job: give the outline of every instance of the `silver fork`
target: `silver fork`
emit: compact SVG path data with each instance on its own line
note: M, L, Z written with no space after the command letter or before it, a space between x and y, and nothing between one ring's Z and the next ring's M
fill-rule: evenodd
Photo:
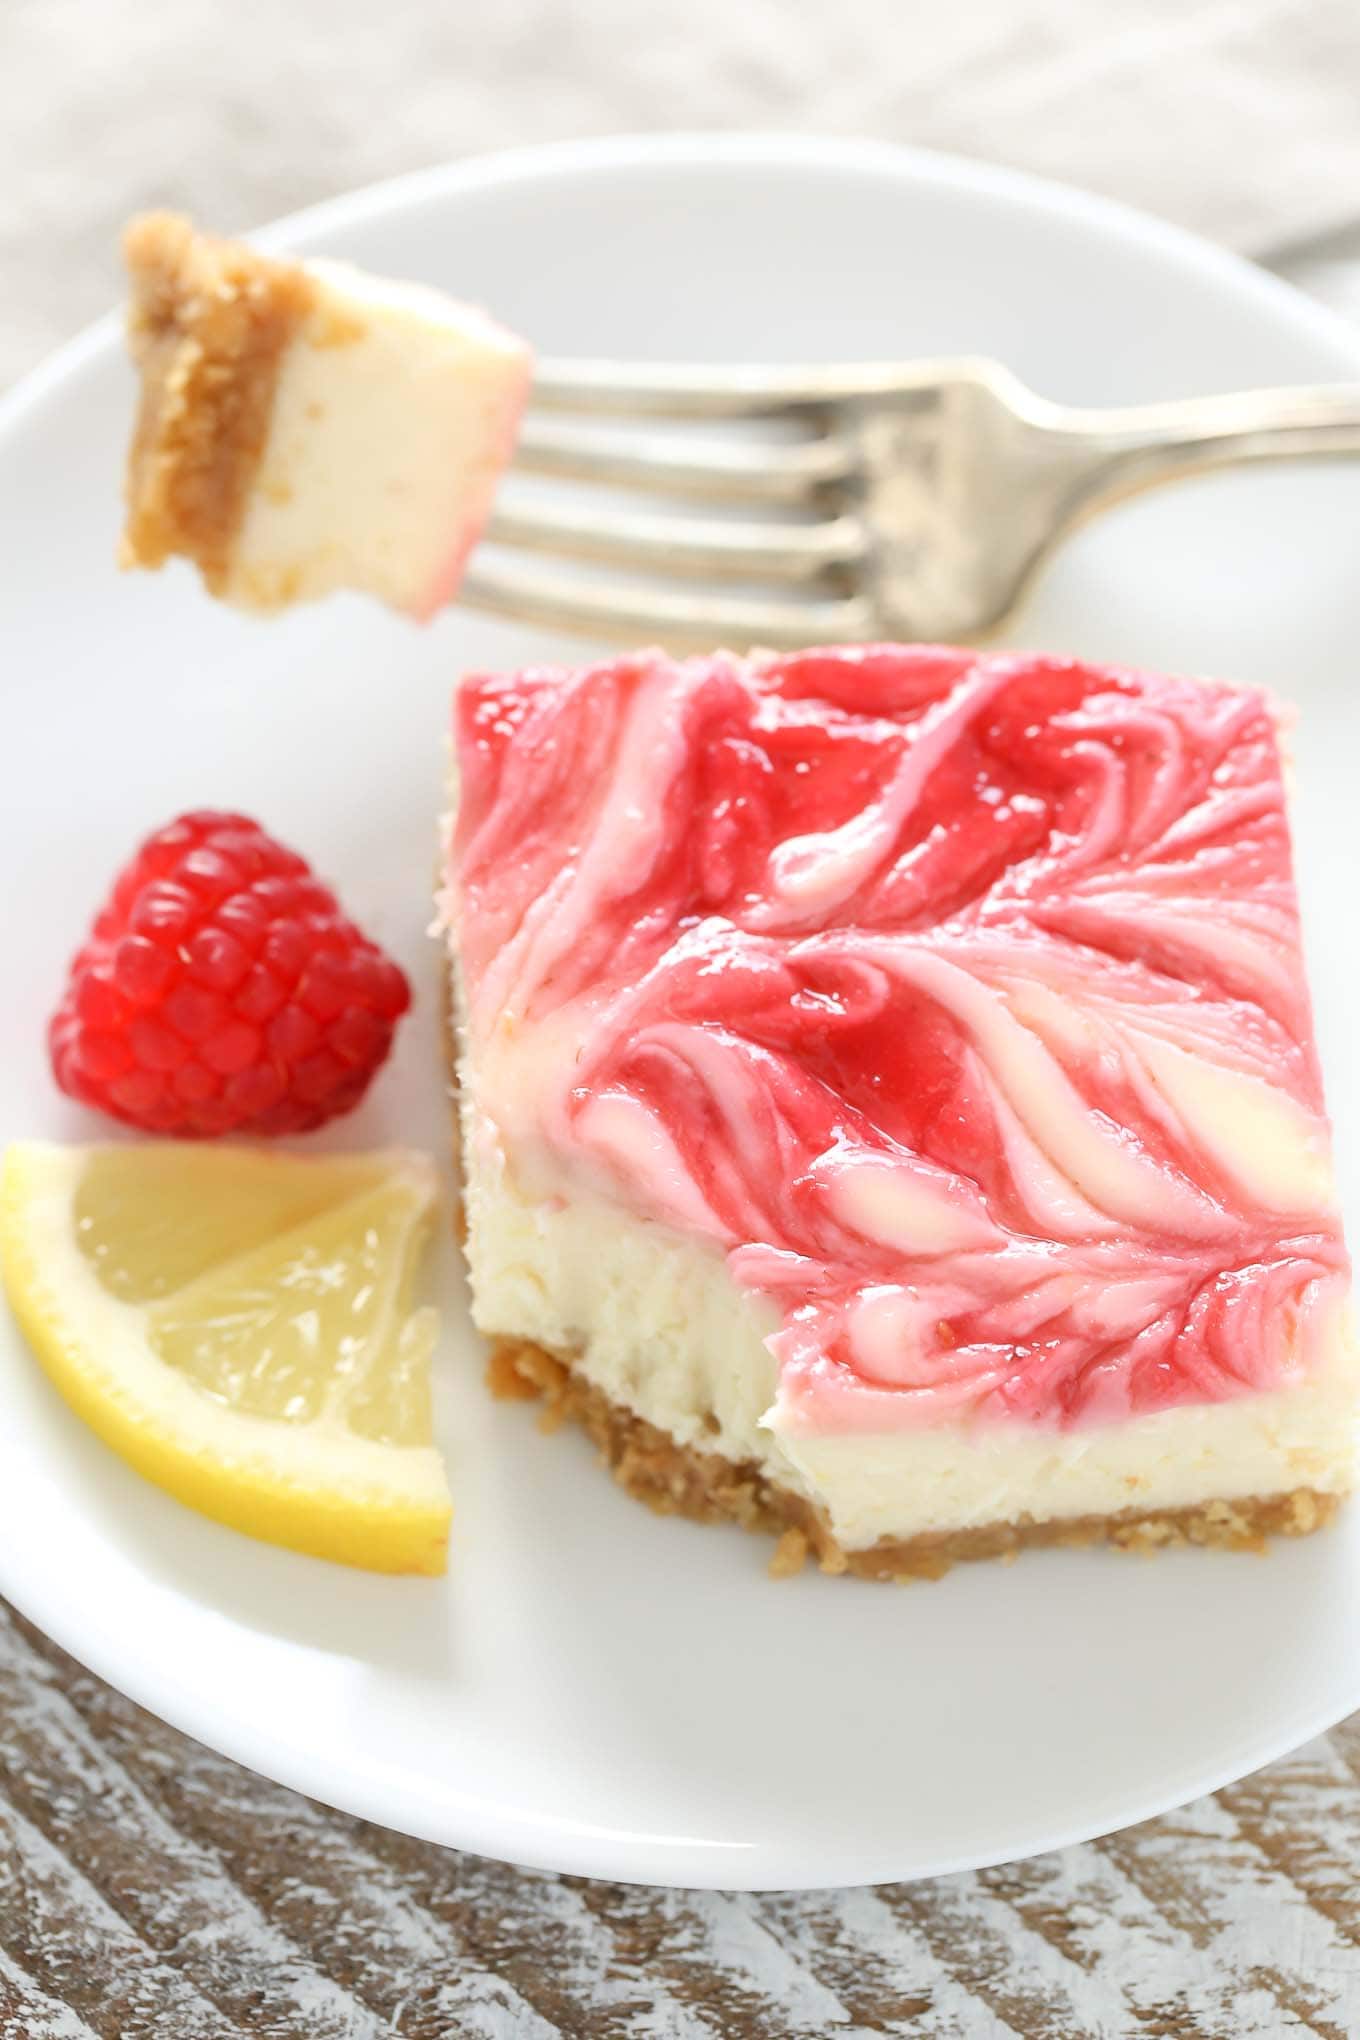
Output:
M1120 409L1071 409L1037 397L996 362L962 357L909 364L798 368L639 367L609 362L543 361L516 455L515 473L690 500L690 509L618 508L577 495L536 503L503 496L461 595L477 607L554 629L687 648L721 644L787 647L841 641L970 639L994 631L1011 612L1056 544L1081 519L1136 490L1215 467L1267 458L1360 453L1360 385L1263 390ZM615 572L563 570L518 557L525 552ZM659 422L708 425L705 437L679 437ZM774 422L785 437L753 440L749 428Z

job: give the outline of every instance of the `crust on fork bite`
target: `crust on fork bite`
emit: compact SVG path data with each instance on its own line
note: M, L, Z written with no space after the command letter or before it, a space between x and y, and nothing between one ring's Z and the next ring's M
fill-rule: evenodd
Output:
M126 519L119 562L126 567L158 568L173 554L193 559L214 594L225 588L233 545L267 438L281 355L313 307L316 287L301 267L268 259L243 244L200 233L183 216L153 212L132 221L122 243L132 288L128 341L142 384L125 484Z

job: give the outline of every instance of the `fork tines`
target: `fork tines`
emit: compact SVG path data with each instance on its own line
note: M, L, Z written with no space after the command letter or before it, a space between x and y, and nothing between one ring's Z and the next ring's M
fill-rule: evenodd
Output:
M546 362L536 372L533 403L516 451L514 474L687 501L683 511L589 503L581 493L536 502L503 497L486 532L494 554L480 554L463 585L463 598L474 605L545 627L612 637L651 638L679 647L724 643L786 646L865 636L869 608L855 591L866 552L866 534L851 505L855 449L834 427L830 405L878 386L876 370L703 369ZM553 556L597 571L560 571L510 556L511 552ZM745 584L749 593L711 593L714 579ZM674 430L698 419L711 427L702 436ZM677 579L695 584L687 593L656 584Z

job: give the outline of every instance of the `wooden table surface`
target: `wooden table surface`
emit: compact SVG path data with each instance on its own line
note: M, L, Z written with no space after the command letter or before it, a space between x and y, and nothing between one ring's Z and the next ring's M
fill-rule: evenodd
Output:
M13 1615L0 1615L0 2032L6 2040L372 2040L394 2034L409 2040L551 2040L781 2040L874 2034L1074 2040L1074 2036L1354 2036L1360 2027L1360 1717L1276 1766L1174 1816L1019 1865L925 1882L829 1893L752 1895L659 1891L523 1872L407 1839L329 1810L264 1781L164 1726L93 1678Z
M741 1895L647 1890L529 1873L405 1839L273 1786L166 1727L101 1683L0 1603L0 2040L464 2040L707 2040L780 2040L880 2034L982 2040L987 2036L1250 2040L1305 2033L1341 2040L1360 2034L1360 1716L1266 1771L1173 1815L1103 1840L1004 1868L913 1884L814 1894ZM1290 255L1278 268L1360 317L1360 230Z

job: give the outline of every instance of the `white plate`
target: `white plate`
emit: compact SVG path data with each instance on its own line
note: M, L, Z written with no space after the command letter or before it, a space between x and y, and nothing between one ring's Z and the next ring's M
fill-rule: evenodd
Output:
M656 1520L612 1487L577 1436L539 1437L526 1410L488 1401L451 1245L438 1266L449 1328L439 1357L439 1426L459 1507L447 1583L385 1582L270 1550L196 1518L124 1470L51 1395L8 1323L1 1328L0 1588L91 1668L173 1723L274 1778L394 1828L525 1863L636 1880L752 1888L887 1880L1006 1860L1150 1816L1264 1763L1360 1705L1360 1505L1334 1531L1254 1559L1049 1553L900 1591L811 1576L776 1587L763 1576L767 1546L740 1533ZM321 207L273 236L480 297L551 351L757 359L987 351L1050 395L1094 403L1360 373L1360 339L1281 285L1173 231L1107 205L1000 172L871 146L704 138L552 148L441 171ZM426 901L448 691L460 667L544 656L545 641L450 612L425 633L350 600L260 626L211 605L187 570L121 580L112 567L130 380L107 322L17 391L0 414L1 658L7 712L0 856L10 876L0 1028L0 1130L87 1139L106 1130L58 1098L46 1068L42 1031L69 953L116 863L140 832L191 803L239 804L303 848L414 973L424 994L390 1071L339 1140L447 1143ZM1360 1141L1360 1065L1345 1022L1360 1006L1353 841L1358 722L1360 465L1239 474L1144 499L1084 533L1063 552L1014 637L1028 644L1267 681L1301 704L1299 826L1320 1017L1353 1214Z

